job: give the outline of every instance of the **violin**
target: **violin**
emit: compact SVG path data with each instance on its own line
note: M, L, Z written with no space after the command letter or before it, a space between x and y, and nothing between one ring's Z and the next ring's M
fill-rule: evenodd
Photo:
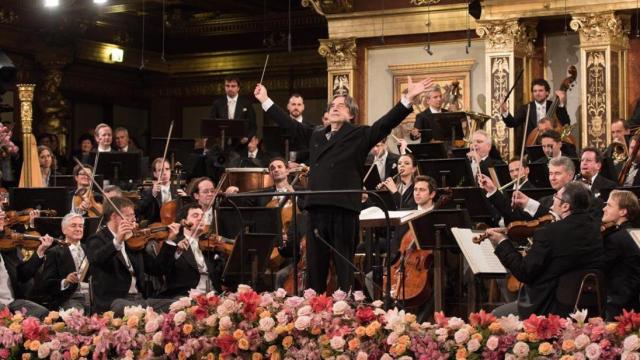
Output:
M534 232L541 227L556 220L554 214L547 214L536 219L528 221L512 221L506 229L506 234L508 238L519 243L526 242L528 238L532 237ZM487 231L471 239L475 244L479 244L490 236Z
M145 228L141 228L137 229L132 232L131 237L126 240L127 247L132 250L140 250L144 249L146 245L149 241L154 240L163 241L168 238L169 232L169 226L161 223L154 223Z
M87 215L90 217L97 217L102 216L103 209L101 204L96 201L93 192L90 188L79 188L75 193L73 197L73 204L75 208L79 208L84 201L88 202L89 206L87 210Z
M611 222L606 222L602 223L600 228L601 232L601 234L603 238L618 230L618 225L613 221L609 221Z
M209 251L217 251L226 255L227 257L231 255L234 247L235 241L234 239L228 239L216 234L210 234L204 236L200 238L198 243L200 250L204 252Z
M25 250L32 251L36 251L41 244L40 240L41 236L38 232L19 233L5 227L4 232L0 237L0 249L1 251L14 249L19 247ZM65 246L69 245L64 240L53 238L54 243Z
M30 213L35 210L32 208L28 208L23 210L17 211L6 211L5 226L12 226L18 224L25 224L29 223L30 219ZM57 212L54 210L47 209L45 210L38 210L40 216L52 217L57 215Z

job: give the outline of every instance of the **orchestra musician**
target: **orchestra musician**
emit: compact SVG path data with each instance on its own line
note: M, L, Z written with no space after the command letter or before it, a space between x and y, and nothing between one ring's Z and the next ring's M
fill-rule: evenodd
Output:
M115 138L115 142L116 148L115 150L119 152L140 153L142 152L133 142L130 138L129 133L127 129L123 127L119 127L114 130Z
M316 126L304 119L303 115L305 108L304 100L301 94L297 93L293 93L290 97L287 106L287 110L291 119L303 125L312 128ZM289 160L293 163L289 167L299 166L297 165L308 162L309 154L308 144L297 141L295 137L288 135L290 143L289 146L290 156Z
M553 196L552 210L560 219L540 228L534 232L531 247L523 257L509 239L504 228L487 230L489 237L494 247L496 255L504 266L523 284L516 302L503 305L494 310L495 316L517 315L522 319L526 319L532 314L540 315L555 314L565 317L574 310L573 305L566 307L555 299L559 277L573 271L599 269L603 266L603 245L599 230L599 222L593 216L590 210L592 196L588 188L581 182L569 182L558 190Z
M155 275L162 275L162 265L158 262L144 250L131 250L126 245L126 240L136 228L136 222L133 203L125 197L116 197L105 203L104 208L104 217L107 222L106 226L86 239L86 254L90 264L91 283L90 287L94 298L94 311L99 312L110 310L114 311L117 316L122 316L124 307L139 305L152 307L157 311L167 311L171 301L166 299L143 298L147 292L144 274Z
M478 177L478 168L482 174L489 175L489 168L496 165L501 165L505 163L502 160L493 158L489 156L491 151L492 145L491 138L487 132L483 130L476 130L472 135L472 142L470 146L470 150L467 154L467 158L471 161L471 167L475 178Z
M550 93L550 85L545 79L533 79L531 86L531 90L534 100L520 107L514 116L509 113L508 108L508 104L505 100L501 107L502 119L507 127L515 128L525 123L526 116L529 115L528 128L526 132L527 137L531 131L537 126L538 121L547 116L547 110L551 107L552 101L547 100ZM555 93L559 101L559 105L556 111L556 115L561 125L570 125L570 119L566 109L566 92L557 89Z
M596 197L599 197L601 189L610 189L618 186L615 182L608 179L601 175L600 171L602 167L603 159L601 153L594 147L585 147L582 151L580 165L580 174L576 175L576 180L584 182L590 189Z
M213 206L211 206L215 190L214 182L209 177L201 177L192 180L187 189L187 194L194 199L204 212L204 219L203 221L204 225L212 225L214 216L213 215ZM239 189L234 186L229 186L225 191L226 194L237 193Z
M440 126L433 118L427 115L436 114L448 111L442 108L443 104L443 97L442 91L439 85L435 85L428 94L426 100L428 107L422 112L417 115L415 120L414 127L411 131L411 139L420 139L423 143L429 140L426 136L422 138L422 131L427 130L432 130L432 139L439 140L444 140L443 132Z
M112 147L112 130L110 126L104 123L99 123L96 127L94 132L95 140L97 144L95 151L100 152L106 152L115 151Z
M394 177L398 172L398 165L399 155L389 152L387 146L387 137L379 142L372 148L371 152L373 156L373 164L375 164L376 168L381 179L385 179L389 177Z
M562 143L560 135L556 131L552 130L548 130L539 135L539 141L546 156L534 161L537 165L538 163L543 164L547 163L550 159L557 158L561 156L568 156L562 153Z
M290 120L289 116L268 97L267 90L261 83L257 85L254 94L261 104L263 109L280 127L293 133L300 141L309 143L310 161L309 186L310 190L323 190L362 189L365 159L371 148L386 136L408 115L412 112L411 101L431 86L433 80L427 79L414 84L409 77L408 92L396 106L380 119L369 126L359 126L352 124L358 116L358 107L350 96L336 95L331 102L329 118L330 126L323 129L313 130ZM361 194L348 194L315 196L307 198L306 205L309 212L310 229L307 241L307 262L310 287L319 293L325 292L331 252L323 240L337 250L332 259L336 269L338 287L347 291L353 286L353 271L349 263L353 259L355 234L358 230L358 216L361 206Z
M410 209L415 208L416 204L414 199L413 192L414 183L413 180L417 171L417 161L413 155L409 154L399 156L397 169L399 176L399 181L396 182L392 177L386 178L382 183L389 191L392 195L397 210L398 209Z
M626 187L635 186L640 186L640 176L637 176L640 163L640 152L639 150L636 156L631 167L628 172L623 185ZM635 138L632 138L629 145L629 149L634 149L638 144ZM631 151L629 155L631 157Z
M261 148L262 140L255 136L248 141L245 149L238 151L240 157L236 159L232 162L231 167L254 167L263 168L267 166L269 162L269 157Z
M87 196L82 196L82 200L77 207L74 200L74 195L82 193L89 190L91 183L91 178L92 174L86 171L92 172L94 168L90 165L76 165L73 170L74 179L76 183L76 189L71 191L69 194L71 205L71 211L84 215L86 215L88 210L91 208L91 199ZM98 195L94 193L90 194L95 198Z
M224 257L215 252L203 252L199 246L199 237L203 232L204 225L202 222L203 212L199 205L191 203L179 209L176 222L190 224L192 228L175 223L170 225L173 229L172 234L162 247L158 256L159 261L163 264L162 269L165 277L166 289L159 296L173 298L187 296L191 288L203 293L214 290L218 292L222 292L221 281L225 263Z
M535 186L530 182L528 178L529 172L529 167L525 157L525 161L523 161L517 156L510 158L508 165L508 169L511 178L513 183L514 184L506 188L515 190L517 185L516 179L521 175L521 180L519 184L519 189L526 189L535 188Z
M146 187L140 192L141 197L137 204L136 210L138 218L147 220L152 222L156 222L160 220L160 210L163 204L176 199L181 196L186 196L185 192L175 185L171 184L171 167L169 161L165 160L162 167L163 158L155 158L151 165L153 179L153 183L152 187Z
M37 147L39 163L44 187L47 187L51 185L51 176L54 175L54 171L55 167L54 162L54 158L51 149L43 145Z
M247 144L250 139L256 135L257 128L255 114L251 101L243 96L239 96L240 86L240 81L238 77L234 76L230 76L224 79L225 96L219 98L215 100L210 111L210 118L215 119L223 119L244 121L246 134L241 140L241 144Z
M49 312L47 308L35 302L25 299L25 290L22 284L33 278L44 262L45 254L53 242L53 238L47 235L40 237L41 243L34 254L31 255L27 261L23 260L22 252L18 247L11 249L0 251L0 308L7 308L13 312L19 311L25 308L27 316L33 316L43 319ZM3 237L6 233L5 225L5 212L0 208L0 231Z
M85 255L86 248L82 241L84 234L84 218L79 214L71 212L62 219L61 228L68 246L56 246L49 250L44 265L42 279L45 288L51 296L51 306L64 309L73 308L84 310L85 315L90 313L90 306L88 286L88 277L82 278L83 267L88 266L88 260Z
M622 314L622 309L639 311L640 307L638 295L640 291L640 249L627 230L631 226L630 222L636 219L640 211L637 197L634 193L624 190L613 190L610 194L605 206L602 220L602 224L612 224L614 230L610 231L605 230L604 239L605 266L607 297L605 314L608 321L614 321L615 317Z

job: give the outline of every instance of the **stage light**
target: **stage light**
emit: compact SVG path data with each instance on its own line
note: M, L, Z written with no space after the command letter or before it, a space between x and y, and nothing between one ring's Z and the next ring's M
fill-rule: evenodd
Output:
M102 5L103 4L107 3L107 0L93 0L94 4Z
M470 0L468 6L468 10L469 14L477 20L479 20L481 16L482 10L481 1L479 0Z
M60 0L44 0L44 6L47 7L58 7L60 2L58 1Z
M117 48L113 47L115 48L110 48L108 49L108 53L109 61L114 62L123 62L124 53L123 49Z

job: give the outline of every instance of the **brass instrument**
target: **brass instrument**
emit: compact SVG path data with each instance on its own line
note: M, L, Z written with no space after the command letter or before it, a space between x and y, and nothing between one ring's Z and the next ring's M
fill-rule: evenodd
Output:
M617 164L624 163L628 159L629 151L626 142L620 142L615 140L610 144L611 150L611 158L613 159L614 165L619 165Z
M464 139L463 139L467 147L471 144L472 140L471 138L473 134L476 130L484 128L485 124L487 120L492 118L488 115L484 114L475 112L466 112L469 121L466 130L466 135Z

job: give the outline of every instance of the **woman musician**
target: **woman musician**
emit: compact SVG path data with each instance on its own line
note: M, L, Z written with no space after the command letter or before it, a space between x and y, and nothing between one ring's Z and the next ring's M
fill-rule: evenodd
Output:
M398 174L393 177L389 177L379 184L378 189L386 188L392 195L397 209L413 209L416 205L413 195L413 180L417 172L417 162L414 156L410 154L404 154L398 160Z

